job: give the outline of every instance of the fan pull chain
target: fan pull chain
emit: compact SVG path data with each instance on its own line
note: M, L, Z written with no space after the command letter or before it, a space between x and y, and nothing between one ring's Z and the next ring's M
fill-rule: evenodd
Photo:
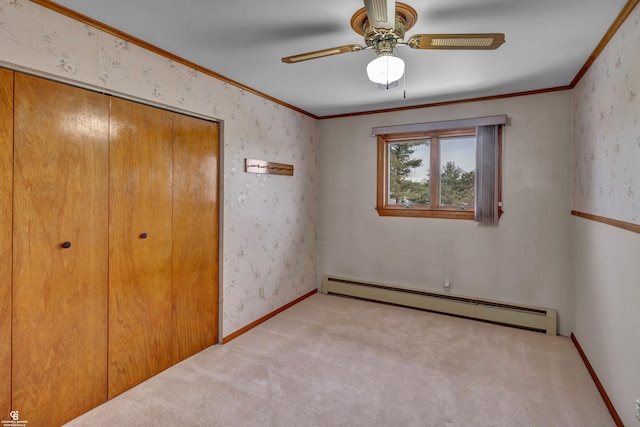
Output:
M388 79L389 73L389 65L388 60L386 64L387 68L386 73L387 77L386 82L386 90L389 90L389 77Z
M405 67L405 72L403 76L403 99L406 99L406 76L407 72Z

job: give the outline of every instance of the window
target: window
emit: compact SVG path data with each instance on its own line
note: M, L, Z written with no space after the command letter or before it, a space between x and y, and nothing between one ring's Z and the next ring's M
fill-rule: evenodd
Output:
M413 127L410 132L378 133L377 212L382 216L400 216L466 219L474 220L475 214L477 153L476 140L476 126L461 127L442 129L444 122L440 122L436 129L415 130L416 125L403 125ZM496 180L497 199L496 204L500 199L500 142L501 132L498 126L497 174L492 174L492 179ZM403 126L388 128L377 128L396 131L402 130Z

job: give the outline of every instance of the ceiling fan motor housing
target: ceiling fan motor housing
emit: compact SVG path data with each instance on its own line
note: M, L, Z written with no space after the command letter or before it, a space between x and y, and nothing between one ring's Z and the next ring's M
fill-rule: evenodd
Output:
M397 40L384 38L373 42L375 47L377 57L391 55L393 55L393 48L397 45Z

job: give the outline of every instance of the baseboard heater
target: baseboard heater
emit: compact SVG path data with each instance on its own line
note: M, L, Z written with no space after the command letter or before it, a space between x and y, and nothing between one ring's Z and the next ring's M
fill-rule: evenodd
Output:
M323 276L322 293L340 295L381 302L453 315L523 328L543 332L552 335L557 335L557 314L555 310L542 308L510 304L494 301L412 289L332 276Z

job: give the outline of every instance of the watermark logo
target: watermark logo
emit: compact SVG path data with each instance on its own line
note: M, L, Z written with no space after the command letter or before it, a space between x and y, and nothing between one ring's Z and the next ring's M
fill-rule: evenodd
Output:
M20 420L20 418L19 411L13 410L9 413L11 420L4 420L0 421L0 424L4 427L22 427L29 423L28 422L27 420Z

